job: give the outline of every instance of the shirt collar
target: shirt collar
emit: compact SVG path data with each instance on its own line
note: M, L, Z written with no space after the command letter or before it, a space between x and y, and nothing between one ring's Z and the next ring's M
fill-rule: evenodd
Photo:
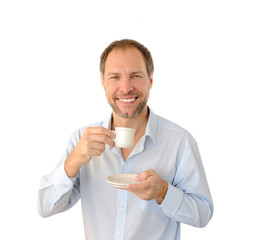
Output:
M148 107L149 111L149 115L148 122L146 127L145 136L148 136L153 142L153 143L157 144L157 133L158 121L157 117L152 110Z
M157 135L158 119L157 117L152 110L148 107L149 113L148 121L147 124L145 134L145 136L148 136L153 142L153 143L157 144ZM112 119L112 113L104 122L103 127L110 129L111 129Z

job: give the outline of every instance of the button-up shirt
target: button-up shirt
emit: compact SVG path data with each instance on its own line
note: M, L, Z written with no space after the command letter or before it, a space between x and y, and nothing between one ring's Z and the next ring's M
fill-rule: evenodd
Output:
M44 217L68 210L81 199L86 240L176 240L180 240L180 222L198 227L204 227L212 217L213 211L213 205L197 143L189 132L177 125L155 114L150 110L148 121L145 133L126 160L124 160L120 149L107 145L101 156L93 157L89 163L81 167L77 177L70 179L66 174L64 168L64 162L80 140L85 128L79 129L72 134L65 152L56 168L49 174L42 178L39 192L38 203L39 213ZM129 173L138 174L151 168L164 180L168 182L168 190L162 203L160 204L154 200L142 200L136 195L128 191L114 188L111 184L105 181L106 176L119 173ZM111 117L107 119L86 127L102 126L108 129L111 125Z

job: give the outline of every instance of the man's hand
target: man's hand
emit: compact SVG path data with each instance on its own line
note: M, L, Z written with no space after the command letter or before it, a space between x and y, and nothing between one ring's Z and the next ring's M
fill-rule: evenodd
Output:
M105 144L112 146L116 145L112 139L115 137L115 133L111 130L101 127L92 127L90 128L86 128L80 140L77 145L73 151L66 160L65 163L65 170L68 177L76 177L81 167L82 166L90 162L91 158L95 156L99 156L104 152L105 148Z
M143 181L142 183L136 184L129 184L126 189L127 190L134 193L135 194L140 198L143 200L150 200L154 199L159 203L161 204L163 200L166 195L168 188L168 183L160 178L160 177L154 170L150 169L148 170L143 172L138 175L135 180L139 182Z

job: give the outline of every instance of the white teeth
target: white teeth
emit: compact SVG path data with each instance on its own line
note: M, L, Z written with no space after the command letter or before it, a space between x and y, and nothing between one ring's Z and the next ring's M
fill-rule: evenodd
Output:
M136 98L131 98L133 99L119 99L119 101L124 102L131 102L135 101Z

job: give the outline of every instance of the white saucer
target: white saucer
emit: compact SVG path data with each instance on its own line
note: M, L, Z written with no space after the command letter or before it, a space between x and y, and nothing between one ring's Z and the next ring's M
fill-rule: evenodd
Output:
M111 183L114 187L121 188L125 188L130 184L136 184L140 183L135 180L135 177L138 175L136 174L116 174L109 176L104 179L109 183Z

